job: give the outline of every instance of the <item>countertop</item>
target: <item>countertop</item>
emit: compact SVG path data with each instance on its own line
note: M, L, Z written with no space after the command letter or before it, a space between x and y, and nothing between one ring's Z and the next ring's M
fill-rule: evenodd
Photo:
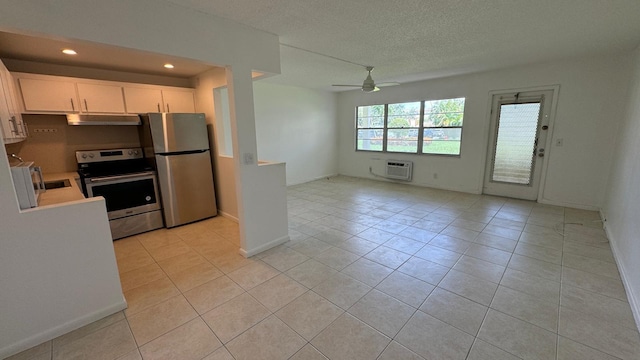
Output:
M78 186L79 175L75 172L69 172L65 173L43 173L45 182L49 181L69 179L71 187L46 190L40 197L38 205L43 206L63 203L73 201L85 199L82 189Z

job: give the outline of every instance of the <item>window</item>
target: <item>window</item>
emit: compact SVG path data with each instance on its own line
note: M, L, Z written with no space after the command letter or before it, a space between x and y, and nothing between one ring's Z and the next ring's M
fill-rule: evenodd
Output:
M459 155L462 131L465 98L439 100L364 106L357 107L357 117L356 121L357 135L356 150L368 151L428 154Z
M424 114L422 153L435 154L459 155L460 151L463 117L465 98L458 98L456 99L450 99L430 101L425 101Z
M418 135L420 128L420 112L421 102L389 104L387 108L387 146L386 151L391 152L401 152L416 153L418 148Z
M383 151L384 128L386 109L386 105L374 105L372 106L362 106L357 108L357 135L358 143L357 150Z

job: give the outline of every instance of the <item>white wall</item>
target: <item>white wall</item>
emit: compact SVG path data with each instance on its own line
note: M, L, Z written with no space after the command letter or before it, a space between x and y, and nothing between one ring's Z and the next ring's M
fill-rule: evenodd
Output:
M50 206L20 212L12 182L4 146L0 147L0 359L56 337L125 308L126 304L122 293L105 205L103 198L93 198L60 207Z
M232 154L227 153L221 146L224 146L224 141L221 141L226 131L221 131L221 124L217 116L215 109L214 96L214 89L224 86L226 86L226 70L223 68L216 68L201 74L196 77L196 100L197 105L196 110L205 114L209 133L210 146L212 153L215 186L218 209L221 214L238 222L238 211L237 202L234 164ZM227 141L231 144L230 137Z
M238 218L240 226L240 240L241 244L240 253L248 257L281 244L289 240L287 219L286 186L286 172L285 165L281 163L258 165L258 156L256 128L253 95L253 81L251 72L234 67L232 72L227 67L227 84L229 91L229 108L232 132L233 161L236 171L236 192L238 208Z
M414 161L414 177L413 184L476 193L482 192L489 126L490 90L519 89L555 85L560 86L555 123L549 132L553 139L564 138L564 146L547 148L548 173L541 198L542 202L568 206L597 209L603 204L609 167L613 157L613 144L617 121L623 113L624 93L629 66L629 56L608 57L548 63L419 82L384 89L380 92L367 94L355 90L340 94L338 98L339 144L339 173L359 177L370 177L368 170L370 165L379 173L383 173L382 159L406 159ZM450 98L465 97L466 101L461 153L460 157L355 152L354 114L356 106L374 104ZM433 178L433 172L438 173L438 179Z
M640 223L637 218L640 213L640 162L637 157L640 152L640 46L635 52L633 60L633 69L630 76L632 83L627 97L626 115L622 119L616 140L611 144L616 144L611 173L608 185L606 202L602 212L606 220L605 227L621 273L624 281L630 303L634 312L636 323L640 325L640 237Z
M297 184L337 174L337 151L338 141L336 113L337 95L328 92L289 86L277 85L258 81L254 83L254 98L258 152L259 160L286 162L287 174L286 181L288 185Z

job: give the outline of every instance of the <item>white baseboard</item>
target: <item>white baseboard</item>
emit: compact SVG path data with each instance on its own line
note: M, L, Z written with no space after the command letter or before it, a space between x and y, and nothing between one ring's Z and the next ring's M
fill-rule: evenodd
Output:
M0 358L3 359L7 357L18 353L60 336L120 311L121 311L127 308L127 304L123 296L122 301L92 313L80 317L67 322L63 324L34 335L30 337L0 349Z
M546 199L542 199L538 200L539 203L549 205L578 209L592 211L600 211L600 208L596 206L586 205L567 202L557 201Z
M435 184L420 183L413 180L408 181L389 179L383 177L354 175L338 174L340 176L350 177L360 179L372 180L376 181L407 185L416 187L429 188L441 190L451 191L470 194L481 194L481 190L475 189L462 189L451 187L443 186Z
M273 240L254 249L247 251L243 248L239 249L240 254L247 258L258 254L262 252L270 249L281 244L285 243L290 240L289 235Z
M618 249L616 240L608 229L606 220L607 216L601 208L600 211L600 216L603 224L604 230L606 234L617 266L626 292L628 301L638 329L640 332L640 300L636 296L632 289L628 280L630 276L625 269L623 262L619 261L620 250Z
M323 179L334 177L339 175L338 173L334 173L332 174L324 175L312 178L299 181L295 181L290 183L287 183L286 186L291 186L298 185L314 181L318 180Z
M218 214L223 217L233 221L236 223L239 223L239 219L236 217L230 214L223 211L218 211Z

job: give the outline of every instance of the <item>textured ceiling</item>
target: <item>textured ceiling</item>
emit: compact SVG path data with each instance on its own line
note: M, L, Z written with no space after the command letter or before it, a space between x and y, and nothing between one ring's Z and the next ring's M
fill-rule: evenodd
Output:
M343 0L166 0L175 4L239 22L280 36L280 43L360 64L376 66L373 76L377 82L392 81L413 81L453 74L465 73L599 53L630 51L640 44L640 1L634 0ZM282 75L264 80L266 81L331 90L330 83L361 83L367 73L353 65L281 45Z
M293 0L159 0L235 21L280 36L282 74L262 81L335 91L349 88L332 88L330 84L361 84L366 75L365 70L355 64L376 66L372 75L377 82L406 82L567 58L600 54L629 52L640 44L640 0ZM5 57L80 66L186 77L201 73L208 65L177 58L170 59L154 54L63 39L40 39L0 33L0 57ZM67 44L77 47L85 55L76 58L62 57L58 51ZM166 61L176 62L176 69L170 72L157 66Z

